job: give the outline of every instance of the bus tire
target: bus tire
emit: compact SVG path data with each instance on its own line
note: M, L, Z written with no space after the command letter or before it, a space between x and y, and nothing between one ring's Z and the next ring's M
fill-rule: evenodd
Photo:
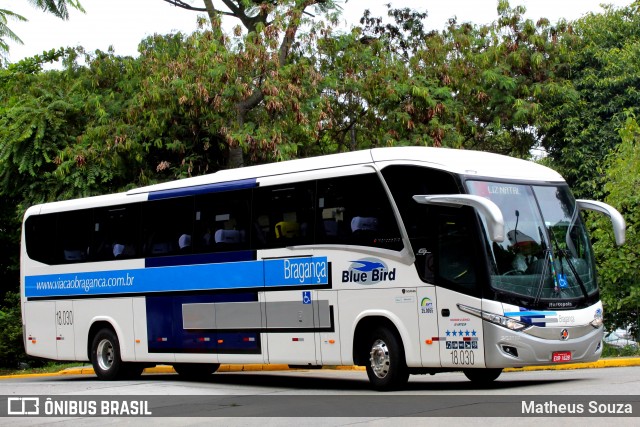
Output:
M462 371L468 379L474 383L481 385L487 385L493 382L499 377L502 372L502 368L486 368L482 369L466 369Z
M173 367L174 369L180 376L190 380L205 379L217 371L220 365L221 364L213 363L209 364L203 363L185 363L183 364L174 364Z
M117 336L113 330L106 328L99 331L93 338L91 350L91 360L95 373L100 380L117 380L127 378L136 372L133 368L134 364L131 364L132 369L128 369L129 365L122 362L120 352L119 342ZM142 369L138 371L141 373Z
M406 365L405 356L400 340L394 332L385 327L379 327L370 337L368 341L368 361L366 369L369 380L373 388L380 391L396 390L406 384L409 376L409 371Z

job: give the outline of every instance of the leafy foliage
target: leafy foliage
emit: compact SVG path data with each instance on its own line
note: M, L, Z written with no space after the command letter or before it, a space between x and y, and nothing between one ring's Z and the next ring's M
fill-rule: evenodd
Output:
M606 161L606 179L605 190L608 194L605 201L614 206L622 213L627 224L626 241L625 245L619 248L615 247L610 225L606 219L598 218L593 221L592 234L596 241L594 246L598 259L602 281L602 299L608 310L606 319L614 326L625 328L629 325L635 325L636 331L640 326L640 193L640 174L640 127L633 115L629 115L620 131L622 141Z
M497 152L527 158L532 147L540 145L544 137L538 130L545 119L543 105L551 100L558 102L575 96L568 82L557 77L557 71L563 64L559 62L561 47L557 36L568 29L564 21L553 27L544 19L536 23L523 19L524 7L511 8L506 0L498 3L499 19L490 25L476 26L451 20L447 29L441 32L427 32L424 27L425 14L405 9L389 11L390 23L366 13L361 20L363 28L347 37L329 39L321 47L334 47L326 52L326 59L321 68L323 74L335 79L333 86L329 84L335 121L332 128L341 146L353 149L376 145L410 144L470 148ZM360 67L363 62L372 67Z
M640 53L640 3L636 2L630 6L617 9L607 6L601 14L590 14L571 24L570 30L562 35L564 67L559 70L561 76L572 84L578 95L575 99L563 100L548 104L545 121L541 127L546 136L544 144L554 164L567 179L579 197L599 199L605 195L603 189L605 173L603 159L620 141L617 132L625 123L625 111L636 112L640 103L640 76L638 72Z
M2 261L8 290L17 288L17 246L22 214L28 206L42 202L116 192L136 186L212 172L223 168L380 146L423 145L485 150L527 158L532 148L542 146L551 154L546 161L567 175L581 197L609 196L609 203L621 208L629 224L627 248L614 249L604 222L593 222L598 257L603 266L602 293L609 319L622 325L637 314L637 214L631 194L637 194L637 125L622 112L634 112L638 102L638 4L620 10L608 8L600 15L590 15L574 23L524 20L524 7L511 7L506 0L498 1L498 20L485 26L452 21L440 32L425 30L426 13L389 7L387 19L366 13L357 27L346 33L335 30L337 12L335 1L295 0L267 1L223 0L231 12L217 11L210 0L202 0L209 22L193 34L154 35L140 42L138 58L121 57L110 51L87 53L80 48L53 50L0 69L0 224L7 253L16 252ZM231 35L222 32L221 20L233 17L241 22ZM42 7L80 6L76 1L33 2ZM624 142L606 164L601 160L623 137ZM44 71L44 64L61 60L63 69ZM20 319L3 310L5 321ZM192 3L166 0L179 6Z
M20 15L5 9L0 9L0 59L4 61L6 53L9 51L9 46L7 42L7 39L18 43L22 43L22 41L8 26L9 19L12 19L20 21L26 21L26 19Z
M0 308L0 367L11 367L16 368L20 362L26 361L27 357L24 352L23 346L22 324L20 306L20 294L17 292L8 292L3 299Z
M20 21L28 21L25 17L5 9L0 9L0 64L4 63L6 53L10 50L6 39L22 44L22 40L8 27L8 18ZM83 12L85 11L78 0L28 0L33 6L45 12L50 13L57 17L65 20L69 18L68 8L69 6Z

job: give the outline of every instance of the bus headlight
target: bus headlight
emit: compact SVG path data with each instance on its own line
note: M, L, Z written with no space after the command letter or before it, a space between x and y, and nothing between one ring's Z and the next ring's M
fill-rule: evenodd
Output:
M601 310L597 310L594 316L594 320L590 322L591 326L592 326L597 329L601 327L603 324L603 319L602 312Z
M505 316L485 311L475 308L460 304L457 304L457 306L460 310L506 328L515 331L520 331L525 329L531 326L531 325L522 322Z

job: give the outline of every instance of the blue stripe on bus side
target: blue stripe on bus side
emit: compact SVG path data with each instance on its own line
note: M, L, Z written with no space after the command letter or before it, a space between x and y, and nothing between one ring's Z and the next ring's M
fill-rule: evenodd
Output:
M194 195L211 193L224 191L245 189L257 187L257 179L253 178L249 179L209 184L190 187L180 188L150 192L148 196L148 200L155 200Z
M25 297L30 298L138 294L149 292L194 291L213 290L228 290L258 288L300 287L328 285L330 268L327 257L302 257L298 258L272 259L189 265L181 265L151 268L54 274L25 277Z

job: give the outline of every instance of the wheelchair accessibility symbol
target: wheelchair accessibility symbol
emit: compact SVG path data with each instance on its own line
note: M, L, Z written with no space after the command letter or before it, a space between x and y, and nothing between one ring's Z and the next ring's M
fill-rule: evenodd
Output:
M302 300L303 304L311 304L311 292L309 291L303 291L302 296Z

